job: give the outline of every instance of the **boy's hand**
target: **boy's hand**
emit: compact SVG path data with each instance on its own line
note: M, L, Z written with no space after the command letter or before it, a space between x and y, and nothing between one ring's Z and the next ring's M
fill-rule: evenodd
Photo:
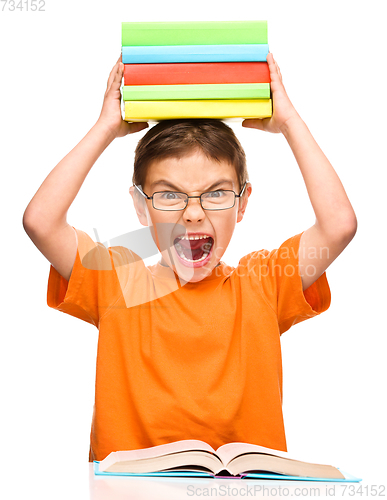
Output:
M122 137L128 134L142 130L148 127L148 122L142 122L130 123L123 120L121 112L121 96L120 87L124 70L124 65L122 62L122 56L120 55L109 76L101 113L97 123L106 127L113 135L113 137Z
M280 133L285 123L291 118L299 116L292 104L285 90L282 80L282 76L280 70L271 53L268 53L267 60L269 66L271 81L271 88L273 104L273 112L272 117L261 119L247 119L243 121L242 126L250 128L255 128L274 133Z

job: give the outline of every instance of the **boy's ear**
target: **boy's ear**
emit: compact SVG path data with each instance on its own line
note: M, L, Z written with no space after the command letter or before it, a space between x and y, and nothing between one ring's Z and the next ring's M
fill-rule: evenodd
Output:
M139 220L142 225L147 226L148 226L147 209L145 199L138 191L134 186L129 187L129 192L132 197L135 209Z
M243 218L245 211L247 207L248 198L251 194L252 190L252 184L248 182L246 186L244 194L243 194L242 198L239 198L239 202L240 201L238 210L237 215L237 223L241 221Z

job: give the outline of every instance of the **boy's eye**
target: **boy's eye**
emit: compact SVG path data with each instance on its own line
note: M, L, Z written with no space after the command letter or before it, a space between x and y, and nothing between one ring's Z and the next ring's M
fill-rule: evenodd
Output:
M214 191L206 193L206 197L213 198L219 198L223 196L225 194L223 190L217 190L219 191Z
M166 200L173 200L178 199L182 197L181 193L169 192L163 192L162 194L161 192L161 197Z

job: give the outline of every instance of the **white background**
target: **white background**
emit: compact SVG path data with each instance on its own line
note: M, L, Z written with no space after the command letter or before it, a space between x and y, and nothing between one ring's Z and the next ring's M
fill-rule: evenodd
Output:
M385 484L386 408L385 244L386 142L386 47L384 6L382 1L258 1L124 1L46 0L45 12L9 11L9 3L0 13L1 227L2 277L1 380L2 386L1 441L2 476L13 486L6 498L23 498L36 493L40 499L69 497L70 485L53 494L59 475L57 464L71 462L73 498L89 498L84 466L88 459L89 436L93 405L97 328L46 306L49 263L23 231L22 218L25 208L49 172L82 139L99 115L108 76L120 53L120 25L122 21L225 20L268 19L269 46L279 64L289 96L343 182L359 221L356 238L327 271L333 303L327 312L292 328L282 338L284 373L284 414L289 452L299 456L313 456L316 461L330 463L364 479L364 484ZM232 265L252 250L276 248L287 238L312 226L314 216L300 172L284 137L242 128L240 124L231 124L247 153L249 175L253 190L244 220L237 227L231 244L222 260ZM101 241L143 226L137 221L129 193L135 144L145 132L116 140L102 155L90 173L68 213L68 222L93 237L92 227L98 227Z

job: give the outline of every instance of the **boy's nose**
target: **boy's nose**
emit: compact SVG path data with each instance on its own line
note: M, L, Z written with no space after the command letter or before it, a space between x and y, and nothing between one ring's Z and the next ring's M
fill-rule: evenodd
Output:
M188 203L186 207L183 212L183 216L184 220L188 221L193 222L199 221L203 219L205 215L205 213L200 203L200 199L198 198L189 198Z

